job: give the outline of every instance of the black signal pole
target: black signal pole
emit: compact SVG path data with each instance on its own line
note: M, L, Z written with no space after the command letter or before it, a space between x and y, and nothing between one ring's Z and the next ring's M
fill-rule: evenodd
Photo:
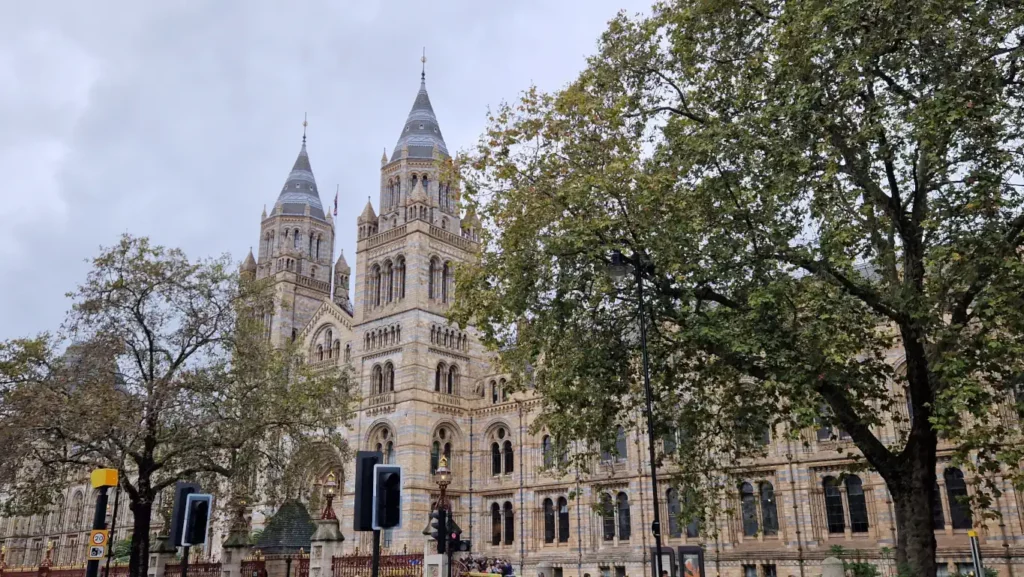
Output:
M104 530L106 526L105 518L108 501L108 494L107 496L108 487L104 486L98 488L98 493L96 501L92 530ZM100 559L92 559L88 561L86 571L86 577L98 577Z
M641 343L646 415L652 492L653 520L651 527L655 542L655 550L656 560L654 564L657 577L662 577L662 547L656 464L656 457L653 418L653 406L647 343L646 321L644 307L643 278L643 268L645 264L643 256L640 252L634 253L635 262L631 263L623 256L621 252L616 250L611 253L611 270L613 275L620 278L624 276L628 268L632 267L637 288L639 325Z

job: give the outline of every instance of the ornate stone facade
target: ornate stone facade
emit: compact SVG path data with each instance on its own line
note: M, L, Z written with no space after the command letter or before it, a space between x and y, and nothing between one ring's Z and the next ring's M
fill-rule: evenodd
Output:
M350 364L363 400L347 434L353 450L379 450L404 469L403 526L383 537L391 551L421 551L429 545L422 532L438 490L433 472L440 454L449 455L453 477L450 489L455 516L477 555L508 559L530 577L620 577L650 574L652 514L645 435L638 415L625 419L616 457L594 464L590 477L554 476L543 465L553 457L546 435L527 432L540 407L533 390L510 395L472 328L450 326L444 315L455 297L453 266L472 258L478 247L478 221L471 213L460 218L454 189L439 180L436 161L448 153L423 81L393 154L382 158L378 213L370 202L356 219L357 244L353 300L348 296L350 268L342 255L332 268L335 227L331 214L322 210L305 143L271 213L262 215L258 257L244 266L259 278L273 277L279 304L268 324L272 342L299 339L311 363L327 366ZM678 516L678 497L662 486L660 499L665 555L676 567L691 555L707 577L807 577L821 575L820 563L838 545L852 556L877 564L884 575L895 575L893 508L881 478L869 471L833 484L850 461L838 453L849 441L829 430L802 432L803 442L790 441L778 430L766 440L766 458L738 465L742 480L724 505L731 513L713 520L719 536L707 540ZM942 572L952 574L970 562L967 528L978 528L987 565L1007 577L1024 574L1024 496L1007 486L995 504L1002 517L985 520L960 505L956 497L971 490L943 451L939 473L940 501L933 512L942 529L936 531ZM0 519L0 539L24 555L37 555L53 537L79 558L91 502L80 489L71 489L60 520ZM352 470L344 470L345 486L335 505L345 538L342 551L369 550L371 535L352 532L353 489ZM897 419L879 430L886 443L902 434Z

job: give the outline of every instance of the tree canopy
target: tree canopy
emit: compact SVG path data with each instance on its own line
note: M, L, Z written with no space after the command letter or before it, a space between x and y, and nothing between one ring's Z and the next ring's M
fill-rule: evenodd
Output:
M672 458L691 465L677 473L691 483L733 491L719 473L738 458L757 454L766 428L800 443L800 431L825 426L849 435L860 456L883 477L895 501L898 561L910 575L935 575L931 508L939 442L988 481L997 473L1020 483L1020 427L1009 412L1024 370L1024 268L1020 250L1024 235L1022 116L1024 8L1001 0L889 1L680 0L657 3L649 15L612 20L588 66L570 86L551 95L532 89L494 111L478 148L457 162L470 201L485 223L480 261L459 271L455 319L476 324L520 382L534 365L545 408L537 424L561 438L608 443L616 419L642 403L638 366L637 293L633 274L620 281L608 277L609 252L620 250L644 282L657 432L685 435ZM886 420L906 407L900 436L887 434ZM990 482L975 493L981 506L1000 486Z
M339 428L347 422L351 405L347 375L339 370L311 371L294 348L274 348L270 344L263 321L272 308L271 294L259 280L241 280L229 258L190 260L181 251L152 245L147 239L125 236L117 245L100 250L84 283L69 295L74 304L60 333L0 343L0 443L6 448L0 458L0 472L8 511L36 511L47 506L60 489L94 468L116 468L134 518L130 560L132 576L146 575L151 517L157 496L180 480L201 480L205 488L240 501L273 503L301 482L293 456L328 446L341 460L347 449Z

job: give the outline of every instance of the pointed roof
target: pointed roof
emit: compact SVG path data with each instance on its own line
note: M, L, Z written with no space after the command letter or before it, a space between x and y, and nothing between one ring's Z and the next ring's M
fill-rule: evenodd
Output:
M304 137L302 145L297 158L275 205L275 212L288 215L305 215L308 206L309 215L320 220L325 220L325 215L311 167Z
M368 197L368 201L361 214L357 220L358 222L375 221L377 218L377 216Z
M336 262L335 267L335 271L343 271L348 272L351 270L345 258L342 250L339 257Z
M447 148L442 135L425 86L425 72L421 77L420 87L400 137L393 151L392 161L401 158L403 148L408 147L408 157L430 159L434 157L434 146L444 156L448 156Z
M250 248L249 253L243 262L241 266L241 270L245 272L256 271L257 266L251 247Z
M300 549L310 550L310 543L315 527L308 512L303 504L293 499L284 502L275 514L271 517L255 546L265 554L291 554L298 553Z

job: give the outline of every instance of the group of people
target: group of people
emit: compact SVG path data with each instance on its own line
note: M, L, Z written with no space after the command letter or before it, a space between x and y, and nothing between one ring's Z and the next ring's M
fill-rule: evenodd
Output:
M493 575L512 576L515 572L512 564L508 561L494 558L474 557L470 557L462 560L468 573L490 574Z

